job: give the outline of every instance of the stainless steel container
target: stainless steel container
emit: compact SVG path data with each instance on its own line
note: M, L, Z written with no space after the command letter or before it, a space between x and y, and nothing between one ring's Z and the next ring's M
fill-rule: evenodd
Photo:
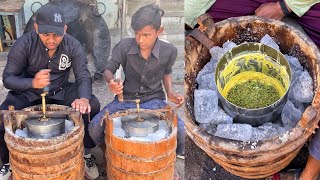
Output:
M34 119L29 119L25 121L27 130L28 137L42 139L47 139L58 136L64 133L65 131L65 119L63 119L55 118L57 119L49 118L45 120L44 120L41 118L32 118Z
M122 130L123 128L125 132L127 137L137 136L138 137L144 137L148 135L148 134L155 133L158 129L159 131L159 122L160 118L156 115L149 113L141 113L140 115L136 114L137 115L133 115L125 116L121 117L122 126ZM142 119L143 120L137 120L138 117Z
M222 104L223 109L232 117L234 118L234 122L239 123L245 123L249 124L253 126L258 126L276 119L276 117L280 114L285 103L286 103L291 80L291 70L288 62L285 58L282 53L266 45L258 43L246 43L238 46L225 53L218 63L215 73L215 80L218 90L219 98ZM268 106L260 108L251 109L240 107L234 104L227 100L227 98L223 96L223 90L230 79L239 73L246 71L252 71L256 72L256 64L252 58L252 63L246 64L247 68L242 71L230 71L232 72L230 76L224 77L221 75L223 71L228 65L231 61L242 55L251 53L260 53L267 56L266 58L272 63L274 63L276 67L280 67L285 69L285 74L282 76L276 73L279 71L276 68L274 72L268 71L263 73L270 77L276 78L282 84L285 89L285 93L281 96L279 100ZM244 93L243 96L247 96Z

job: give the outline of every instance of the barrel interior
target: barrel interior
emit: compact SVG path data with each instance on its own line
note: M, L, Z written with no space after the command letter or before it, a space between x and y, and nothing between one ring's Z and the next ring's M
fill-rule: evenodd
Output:
M25 121L28 119L32 119L43 118L42 107L40 104L39 106L35 106L24 108L23 110L9 111L5 112L4 115L4 119L6 127L9 130L14 133L17 129L22 129L26 127ZM74 122L75 126L81 126L80 115L71 108L65 106L59 105L47 105L46 108L47 108L47 112L46 116L49 118L56 119L66 119L70 120ZM58 112L60 111L61 113Z
M313 80L315 95L311 105L303 113L302 117L297 126L293 128L285 133L273 138L259 141L253 145L253 141L246 145L242 142L213 136L198 126L198 124L195 120L194 109L194 91L197 87L196 78L201 69L210 61L211 56L208 48L192 37L187 37L185 43L185 99L186 97L185 109L186 121L185 119L186 132L191 139L216 162L228 171L238 176L251 179L265 178L279 171L288 165L308 139L314 130L319 121L317 117L320 109L319 102L319 93L317 89L319 86L319 64L317 61L320 57L319 51L315 44L306 36L292 27L279 21L252 16L231 18L214 24L211 20L206 19L202 22L205 26L203 33L213 41L212 46L221 46L228 40L238 44L245 42L259 42L260 39L267 34L278 44L282 53L294 56L298 59L303 67L308 70ZM188 146L186 149L188 155Z
M166 121L167 125L168 125L169 131L168 133L171 134L173 130L176 126L175 124L174 117L176 116L174 112L171 110L170 109L172 108L167 107L168 109L151 110L145 109L140 109L141 118L142 117L144 117L144 115L149 118L151 117L157 120L157 124L159 120L160 121ZM128 110L115 112L117 113L110 115L106 116L109 117L105 119L110 125L110 129L112 125L112 129L113 127L113 123L112 119L115 118L121 117L122 121L123 119L123 125L125 121L132 118L133 117L137 117L139 116L137 110L135 109L130 109Z
M315 90L319 86L318 77L319 68L317 61L317 57L319 57L319 52L313 42L300 32L290 26L280 22L256 17L249 17L232 18L219 22L214 25L215 31L212 36L207 35L213 42L215 46L222 46L225 41L233 41L234 43L239 44L246 42L259 42L261 38L267 34L270 35L279 46L281 52L298 58L303 67L307 69L313 79ZM194 108L194 96L193 98L194 91L197 85L195 79L200 70L204 67L204 65L210 61L211 56L208 49L192 37L187 37L185 44L185 65L186 63L185 74L186 112L195 123L195 118L193 110Z

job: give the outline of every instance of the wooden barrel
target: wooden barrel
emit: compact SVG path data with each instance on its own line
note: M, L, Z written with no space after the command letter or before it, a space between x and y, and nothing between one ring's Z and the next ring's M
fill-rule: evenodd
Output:
M320 107L320 92L318 89L320 81L319 66L320 53L315 44L303 34L292 27L285 24L283 22L251 16L231 18L214 24L210 16L206 14L199 17L202 33L206 38L198 40L190 36L186 38L185 47L185 84L186 102L185 110L186 118L185 123L187 135L204 151L216 162L225 169L234 174L241 177L253 179L262 178L269 176L279 171L288 165L318 126ZM285 133L270 139L259 141L255 144L231 140L210 135L204 130L199 127L195 120L194 111L194 91L197 85L195 80L197 75L204 65L210 61L211 56L208 49L213 46L222 46L223 43L229 40L239 44L243 42L258 42L265 34L269 34L279 45L281 52L297 57L302 65L307 69L313 78L315 95L312 103L305 111L296 127Z
M84 169L83 148L84 126L81 118L80 113L74 111L70 108L66 106L54 105L47 105L47 117L65 118L71 120L75 123L75 128L69 132L57 137L49 139L36 139L21 137L14 134L16 128L24 128L24 121L29 117L38 117L42 116L41 107L39 106L34 106L26 108L22 111L3 111L4 115L5 129L5 140L9 150L10 159L10 163L12 170L13 178L16 180L75 180L84 179Z
M164 118L171 129L169 136L160 140L152 142L141 142L118 137L113 134L113 122L111 116L105 115L106 124L105 128L106 134L105 138L106 146L106 150L105 154L107 163L107 174L109 180L126 180L130 179L141 180L169 180L174 178L174 167L176 155L177 137L177 116L171 111L167 111ZM127 113L117 113L117 116L123 116Z

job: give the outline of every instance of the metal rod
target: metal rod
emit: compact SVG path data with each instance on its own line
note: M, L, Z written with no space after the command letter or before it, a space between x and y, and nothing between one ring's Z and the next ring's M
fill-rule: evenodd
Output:
M136 103L138 115L140 116L140 99L136 99L135 101Z
M46 119L46 100L45 99L46 93L43 93L41 94L42 98L42 105L43 119Z

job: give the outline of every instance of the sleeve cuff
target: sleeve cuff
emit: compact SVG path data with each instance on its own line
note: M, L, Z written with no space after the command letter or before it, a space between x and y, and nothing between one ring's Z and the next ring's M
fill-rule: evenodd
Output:
M304 15L314 4L318 3L318 1L301 2L296 1L284 0L287 5L296 15L300 17Z

